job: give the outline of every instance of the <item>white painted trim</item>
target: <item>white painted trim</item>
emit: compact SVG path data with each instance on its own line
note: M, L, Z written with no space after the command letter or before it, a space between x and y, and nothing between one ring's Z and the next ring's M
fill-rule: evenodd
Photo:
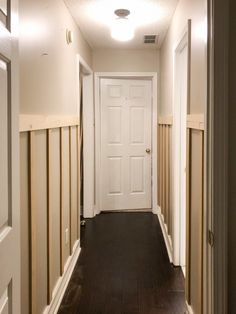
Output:
M134 78L148 79L156 77L157 79L157 73L155 72L95 72L95 79L96 77L103 78L131 78L136 79Z
M100 78L123 78L138 79L136 78L145 79L152 79L152 143L152 152L153 150L152 159L152 208L155 208L157 201L157 143L158 112L157 107L158 109L157 85L157 81L158 77L156 72L94 72L95 88L95 158L95 175L96 179L95 186L96 186L95 191L96 196L95 203L95 213L100 213L101 209L100 198L100 180L99 182L100 174L100 165L101 161L100 150L101 145L100 130L101 130L100 123Z
M188 114L187 117L187 128L189 128L199 130L204 130L205 128L205 119L204 114Z
M170 263L173 263L173 249L171 237L168 234L168 228L164 221L164 218L162 214L161 213L161 209L158 205L157 207L157 210L155 212L153 211L154 214L157 214L157 218L158 217L162 232L166 247Z
M59 116L55 115L38 115L24 114L20 114L19 117L19 131L22 132L39 130L55 128L79 125L80 122L78 116L70 116L62 115Z
M159 211L160 209L160 208L157 204L154 208L153 206L152 212L153 214L157 215L161 212Z
M93 71L83 58L78 54L77 55L78 61L82 68L81 70L83 74L88 75L93 74Z
M173 123L173 117L171 116L161 116L163 117L159 117L158 124L161 125L172 125Z
M65 266L63 275L58 280L53 292L52 299L51 303L45 309L43 313L44 314L55 314L57 313L63 297L67 287L73 271L77 262L79 255L81 251L80 244L80 240L77 240L74 246L73 252L71 256L68 259Z
M93 75L87 75L83 77L83 140L83 157L84 155L83 172L84 191L83 200L83 214L84 218L94 218L94 194L95 196L94 187L95 176L94 161L95 148L94 141L94 108L93 85Z
M83 214L85 218L93 218L95 214L94 211L94 197L95 193L94 188L95 175L94 162L94 150L95 146L94 135L94 96L93 75L93 71L81 56L77 53L77 69L78 83L79 93L78 91L79 99L79 109L80 107L80 72L83 76L83 82L82 86L83 90L82 94L83 98L83 163L84 184L83 188Z
M182 232L181 234L182 226L181 219L183 218L183 214L181 209L180 200L181 188L179 179L180 177L181 152L180 137L181 137L180 130L180 125L181 123L180 118L181 110L180 106L177 106L178 100L177 90L175 82L176 82L176 72L175 72L177 61L176 62L177 55L184 47L188 47L188 51L187 62L189 63L189 44L188 40L189 36L189 27L190 23L189 21L177 42L174 46L173 53L173 88L174 94L172 107L173 111L172 146L173 155L172 153L173 176L172 187L173 195L173 240L173 261L174 265L181 266L181 248L182 250L181 242ZM187 97L187 103L186 114L188 109L188 94ZM187 94L188 92L188 86L187 88ZM187 70L189 67L188 63ZM186 118L187 121L187 115ZM186 130L187 133L187 127Z
M194 313L191 306L186 302L188 301L184 302L186 303L186 307L187 307L188 314L194 314Z

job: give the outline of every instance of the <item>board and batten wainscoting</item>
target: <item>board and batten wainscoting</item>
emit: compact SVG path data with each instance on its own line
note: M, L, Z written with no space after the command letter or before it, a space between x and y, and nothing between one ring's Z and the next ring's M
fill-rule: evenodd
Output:
M203 295L202 296L203 282L203 202L204 180L204 115L200 114L193 115L189 114L187 118L187 181L186 185L187 189L186 194L186 227L187 231L186 254L186 296L188 308L190 313L202 313ZM174 241L173 236L174 217L172 199L173 199L172 178L173 165L172 164L172 117L159 117L158 126L158 215L166 245L170 261L173 262L173 245Z
M22 280L21 287L21 292L22 313L27 314L56 313L80 252L80 197L79 193L80 175L80 141L79 118L74 116L54 116L20 115L20 163L21 205L21 276Z
M205 131L204 114L191 114L187 116L187 208L187 232L186 255L186 298L189 306L193 313L203 313L203 233L203 220L204 198L204 141Z
M172 125L173 121L172 116L168 116L164 117L160 117L158 121L158 192L158 215L169 257L171 263L172 261L172 215L171 209L172 210L171 180L172 176L171 170L172 168L171 164L172 152Z

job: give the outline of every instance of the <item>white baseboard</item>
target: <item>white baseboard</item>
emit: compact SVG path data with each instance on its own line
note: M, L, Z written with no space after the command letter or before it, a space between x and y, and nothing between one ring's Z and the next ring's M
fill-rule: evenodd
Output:
M96 205L94 208L94 218L97 214L98 216L101 212L97 207Z
M54 289L51 303L46 308L43 313L44 314L56 314L58 310L65 292L74 269L79 256L81 250L80 245L80 240L77 240L74 246L72 255L69 257L67 261L65 266L63 275L60 277Z
M164 222L164 218L162 214L161 213L161 209L158 205L157 208L155 212L153 210L153 213L157 214L161 228L163 235L165 243L167 249L168 255L171 264L172 262L173 264L173 250L171 237L168 234L167 227L165 223Z
M186 300L186 303L188 314L194 314L194 313L191 307Z
M159 206L154 207L156 206L154 206L152 209L152 213L157 215L160 214L160 210Z
M87 211L85 210L83 214L83 216L86 220L88 217L88 219L96 217L95 216L93 211Z

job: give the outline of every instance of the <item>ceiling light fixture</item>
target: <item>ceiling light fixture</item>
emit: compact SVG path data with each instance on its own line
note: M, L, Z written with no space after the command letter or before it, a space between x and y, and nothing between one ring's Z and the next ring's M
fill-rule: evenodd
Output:
M131 22L128 18L129 14L130 16L130 11L126 9L117 9L119 10L115 10L114 12L117 17L114 22L111 29L111 37L116 40L125 42L131 40L134 36L134 28Z

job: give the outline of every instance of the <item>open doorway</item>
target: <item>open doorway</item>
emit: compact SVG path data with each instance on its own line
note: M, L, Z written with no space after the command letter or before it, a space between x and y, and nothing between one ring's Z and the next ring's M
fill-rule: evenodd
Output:
M78 92L79 106L78 110L80 118L80 187L80 214L83 222L83 218L92 218L94 215L94 115L93 92L93 72L84 60L78 55L77 58L77 76L79 81L78 84Z
M173 182L174 186L174 205L175 209L174 230L174 255L173 260L175 265L181 266L185 277L186 259L186 235L187 223L186 214L187 192L186 178L187 152L187 115L189 111L188 106L188 90L189 46L190 24L190 20L187 26L178 42L174 51L174 94L173 123L174 131L173 152L174 178Z

